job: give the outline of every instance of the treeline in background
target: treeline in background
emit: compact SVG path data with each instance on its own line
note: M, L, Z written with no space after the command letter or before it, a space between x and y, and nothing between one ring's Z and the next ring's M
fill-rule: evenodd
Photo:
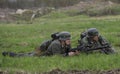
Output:
M15 9L20 8L25 8L38 7L53 7L57 8L69 6L73 5L79 2L80 1L109 1L107 0L0 0L0 8L11 8ZM120 0L109 0L111 1L118 2L116 3L120 2Z
M55 7L56 8L68 6L78 3L80 0L0 0L0 8L14 8L12 9L21 8L25 8L38 7Z

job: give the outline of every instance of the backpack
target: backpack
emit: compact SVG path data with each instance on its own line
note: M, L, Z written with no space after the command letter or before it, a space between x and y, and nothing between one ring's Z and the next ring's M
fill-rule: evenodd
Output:
M81 40L85 37L87 36L87 32L85 31L80 34L80 39L78 41L79 44L81 44Z
M51 37L52 39L45 41L42 43L41 44L39 48L38 49L44 52L45 51L46 51L51 43L55 40L59 38L59 32L58 32L51 34Z
M81 45L81 41L83 38L87 36L87 32L85 31L80 34L80 39L78 40L78 43ZM99 36L99 41L101 45L103 45L103 42L102 43L103 40L101 36ZM89 41L89 40L88 40ZM90 43L90 42L89 43Z
M87 32L85 31L80 34L80 38L82 39L87 36Z
M40 50L44 52L45 51L47 50L49 46L52 42L54 40L46 40L48 41L43 41L45 42L41 43L40 48Z

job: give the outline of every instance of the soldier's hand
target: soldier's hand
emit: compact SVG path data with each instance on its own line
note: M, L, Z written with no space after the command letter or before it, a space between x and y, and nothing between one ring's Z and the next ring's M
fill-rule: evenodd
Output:
M70 56L79 55L80 53L80 52L76 50L76 52L69 52L68 55Z
M69 52L68 55L70 56L74 56L75 54L75 52Z
M71 43L71 41L70 40L66 40L65 43L66 45L70 45Z
M77 49L75 52L75 55L79 55L80 53Z

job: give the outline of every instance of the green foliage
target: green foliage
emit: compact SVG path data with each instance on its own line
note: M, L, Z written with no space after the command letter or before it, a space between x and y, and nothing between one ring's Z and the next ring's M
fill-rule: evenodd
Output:
M111 12L114 14L120 14L120 5L113 5L115 6L111 7Z
M52 12L48 14L42 17L46 18L63 18L68 17L68 15L60 12Z
M17 9L15 8L25 8L38 7L53 7L57 8L62 7L73 5L79 2L81 0L13 0L15 1L7 0L0 0L0 7L6 8L5 7Z
M79 10L69 9L71 10L67 10L63 11L63 13L68 15L69 16L77 16L81 14L82 14L83 17L85 17L88 16L84 13L84 10L83 12ZM86 15L86 16L85 16L85 15Z
M101 6L102 7L97 7L89 8L88 11L86 11L87 14L91 16L96 16L109 15L115 15L120 14L120 5L116 4L112 5L107 5L103 7Z
M34 49L37 45L38 47L42 41L50 39L50 37L51 33L55 32L64 31L68 31L72 34L72 38L71 43L72 41L72 47L76 47L77 45L77 41L79 38L81 32L89 28L93 27L97 28L100 32L100 34L107 38L112 44L116 49L118 52L118 54L112 55L99 54L97 53L88 55L84 54L80 54L79 56L67 57L58 56L44 57L20 57L22 58L14 57L15 58L7 57L2 57L4 56L0 55L0 66L2 70L7 70L11 72L11 73L16 71L21 70L33 72L40 72L49 71L53 69L59 68L63 70L87 70L85 69L96 70L111 69L120 68L120 62L119 64L120 58L119 60L120 56L119 52L120 46L117 46L120 44L119 40L120 42L119 34L120 36L120 28L119 30L120 23L119 25L120 16L116 16L96 17L89 17L81 15L80 16L68 17L63 13L59 13L53 14L52 13L48 16L52 16L49 18L45 18L46 16L41 18L37 18L33 23L34 24L29 24L23 23L19 24L13 23L5 24L0 23L0 52L4 51L19 52L25 52L23 53L34 51ZM62 18L60 17L61 15L62 17Z
M88 3L90 2L82 2L84 3L81 2L73 6L69 7L63 8L63 11L61 8L62 12L63 12L69 15L70 16L84 15L93 16L98 16L113 15L119 15L120 13L120 5L115 3L110 2L112 3L106 2L101 2L97 1L99 2L96 1L94 4L94 2Z
M21 14L11 14L11 16L13 19L18 21L19 20L30 21L33 13L33 11L29 10L27 10Z

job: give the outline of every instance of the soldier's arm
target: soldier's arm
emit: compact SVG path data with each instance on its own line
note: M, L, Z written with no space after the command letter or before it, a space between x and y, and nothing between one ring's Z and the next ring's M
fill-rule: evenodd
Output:
M115 50L109 42L109 41L104 38L105 37L100 36L101 41L103 46L107 44L107 45L110 47L106 48L106 52L109 53L115 53L116 51Z
M108 40L101 36L99 36L99 40L100 40L102 45L108 44L110 47L110 42L109 44Z
M61 49L59 48L61 48L59 44L53 43L51 44L50 45L47 50L48 51L46 51L40 56L48 56L56 54L59 54Z
M55 44L51 44L48 48L48 52L52 52L52 55L59 54L61 54L61 49L62 51L60 44L54 43Z
M83 38L81 41L81 43L78 47L79 50L85 52L87 48L88 44L88 42L86 38Z

